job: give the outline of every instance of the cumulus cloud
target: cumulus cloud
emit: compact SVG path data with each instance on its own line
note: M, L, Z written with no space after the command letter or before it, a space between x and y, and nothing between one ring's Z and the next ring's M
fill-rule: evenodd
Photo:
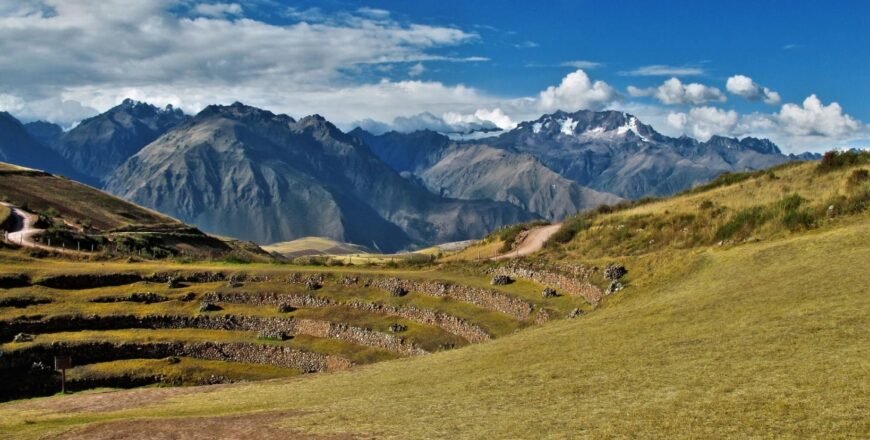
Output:
M511 129L517 126L500 108L490 110L484 108L468 114L448 112L440 116L425 112L410 116L401 116L394 118L391 123L386 123L367 118L353 124L376 134L384 133L389 131L410 132L421 130L431 130L449 134L463 134L481 130L487 131Z
M581 68L565 76L558 86L550 86L539 94L537 107L543 111L549 111L560 110L573 111L581 109L599 109L618 98L615 90L605 82L598 80L593 82Z
M739 116L736 111L730 110L725 110L715 107L706 106L693 108L687 113L680 112L674 113L669 113L667 117L667 123L672 127L701 140L706 141L714 135L736 135L739 120Z
M42 120L55 123L68 127L74 123L98 113L97 109L85 106L74 100L66 100L55 97L51 97L44 99L26 101L18 96L6 94L0 94L0 111L6 111L25 121Z
M640 88L633 86L628 86L628 94L634 97L640 97L649 96L654 97L664 104L672 105L677 104L691 104L695 105L704 104L710 102L723 102L727 99L723 93L717 88L697 83L685 84L675 77L665 81L662 85L652 88Z
M121 0L7 0L0 11L0 76L3 80L0 92L29 102L53 98L79 102L83 107L103 110L116 104L129 93L166 99L193 113L209 103L238 100L284 112L296 110L295 106L286 104L301 95L320 98L326 95L340 96L389 89L385 99L408 96L415 88L394 81L394 87L364 83L351 93L357 81L348 73L362 67L430 61L486 61L483 57L454 58L435 53L436 49L461 45L477 40L478 35L452 27L399 22L376 10L354 11L332 21L275 25L244 17L244 10L233 3L210 3L167 0L132 2ZM447 90L444 95L412 97L418 112L434 100L435 106L452 104L444 99L467 96L468 88L438 84L433 87ZM382 107L408 108L407 104L386 101ZM322 113L328 116L346 112L333 107ZM70 123L80 115L68 114L63 122ZM323 106L317 105L304 112L321 111ZM463 101L451 103L462 108Z
M695 76L702 75L705 73L704 69L698 67L684 66L652 65L644 66L632 70L619 72L620 75L625 76Z
M781 99L780 94L766 87L762 87L749 77L744 75L735 75L728 78L726 85L726 89L731 93L745 98L751 101L761 100L766 103L772 105L776 105L780 103Z
M826 106L821 101L814 93L805 99L801 105L786 103L774 117L784 131L790 134L798 136L815 136L841 138L856 133L863 128L861 123L844 112L838 103L833 102Z
M515 122L499 108L493 109L481 109L477 110L472 114L463 114L452 112L446 113L443 117L447 123L460 128L460 131L468 131L473 129L496 128L504 130L508 130L516 127L517 123Z
M849 144L868 137L868 127L844 112L837 102L824 105L815 95L811 95L800 104L787 103L776 113L761 113L739 114L733 110L728 110L707 106L693 108L687 112L669 112L664 119L663 132L673 135L685 134L704 140L714 135L719 135L732 137L751 136L769 138L781 147L783 151L796 153L809 150L822 151L838 144ZM650 113L655 118L655 110Z

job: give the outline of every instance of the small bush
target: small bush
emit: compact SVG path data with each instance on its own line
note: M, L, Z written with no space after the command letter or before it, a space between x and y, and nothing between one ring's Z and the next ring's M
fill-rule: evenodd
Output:
M855 169L849 176L847 180L847 187L851 190L867 182L870 182L870 172L866 169Z
M578 233L589 228L591 225L591 220L582 214L577 216L571 217L565 220L560 228L547 241L547 246L552 246L558 244L562 244L570 242Z
M761 206L755 206L737 212L734 217L719 227L715 235L715 240L725 240L740 235L748 235L751 231L767 222L770 218L769 211Z
M797 194L792 194L785 197L778 202L777 207L782 211L782 224L792 231L814 227L815 222L815 218L808 210L800 208L808 201Z
M821 161L817 167L817 171L822 172L827 172L846 167L856 165L870 163L870 151L862 150L863 151L852 150L847 151L829 151L824 154Z

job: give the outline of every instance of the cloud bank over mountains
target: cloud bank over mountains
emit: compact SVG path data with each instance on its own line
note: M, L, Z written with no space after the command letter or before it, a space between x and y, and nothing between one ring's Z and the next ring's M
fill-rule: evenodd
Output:
M394 17L389 10L365 8L330 14L317 9L282 8L283 23L266 22L251 12L264 7L261 0L238 2L210 2L190 0L156 0L145 2L118 0L6 0L0 8L0 108L26 120L43 119L69 126L129 98L180 108L192 114L209 104L239 101L296 116L320 113L348 128L355 124L405 131L424 128L456 132L495 128L508 129L551 110L608 109L631 110L669 135L684 133L704 139L715 134L768 136L789 151L823 148L868 136L867 126L846 113L837 102L826 103L812 93L800 103L783 103L780 94L743 74L733 74L725 82L708 80L706 67L649 65L617 73L625 80L670 77L656 87L627 86L625 94L604 79L591 77L588 71L609 61L565 61L562 65L571 69L560 81L526 96L505 96L494 91L431 79L430 73L450 66L498 62L482 55L458 56L454 48L474 48L486 42L477 32L446 25L424 24ZM732 104L723 89L735 99L768 104L768 112L741 113L723 106ZM535 51L534 45L516 50ZM691 83L679 77L693 76Z

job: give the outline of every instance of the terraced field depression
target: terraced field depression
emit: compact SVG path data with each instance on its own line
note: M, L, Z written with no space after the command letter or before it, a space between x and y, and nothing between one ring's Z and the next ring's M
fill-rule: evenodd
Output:
M331 268L268 268L191 268L154 272L151 265L118 272L87 273L52 270L34 273L0 273L0 376L0 401L55 394L60 390L60 376L53 364L55 356L70 356L74 367L66 372L68 392L104 387L121 388L155 385L197 385L259 380L335 371L386 360L415 356L487 341L551 320L582 316L596 307L610 282L598 268L573 267L537 268L530 263L502 262L450 270L383 270Z

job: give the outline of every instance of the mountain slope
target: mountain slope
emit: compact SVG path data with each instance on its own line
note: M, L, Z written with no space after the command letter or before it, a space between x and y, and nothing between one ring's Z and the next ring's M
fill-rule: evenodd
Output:
M213 232L265 243L279 242L307 236L322 236L392 251L412 245L461 240L482 235L503 224L530 219L530 215L508 204L492 202L469 202L443 199L402 178L357 141L317 115L298 120L235 103L231 106L210 106L191 120L164 135L131 158L113 174L106 185L110 191L123 197L170 214Z
M209 257L227 254L237 249L244 249L243 253L265 254L262 250L231 240L224 240L209 236L196 229L170 217L134 204L72 180L41 171L0 163L0 199L12 205L40 215L45 225L38 228L48 230L39 234L44 244L50 236L56 248L66 242L68 249L75 248L78 243L93 244L98 252L117 253L133 252L145 250L151 256L166 256L184 253L190 256Z
M508 150L530 154L559 174L582 185L632 199L648 196L663 196L672 194L710 180L723 172L765 168L790 160L772 142L753 138L737 139L715 136L704 143L687 137L673 138L662 135L630 114L613 111L579 111L574 113L558 112L544 116L535 121L521 123L516 129L494 138L485 139L480 142Z
M56 124L44 121L36 121L32 122L26 123L24 125L25 130L30 134L30 136L42 144L51 148L55 149L60 142L64 133L62 127Z
M420 131L406 134L391 132L380 135L374 135L358 128L349 133L362 141L395 170L410 174L432 192L443 196L469 200L494 200L508 202L527 211L551 220L557 220L586 209L600 205L618 203L622 198L584 187L561 176L549 169L529 154L522 154L481 144L452 142L448 137L431 131Z
M64 158L32 137L27 131L22 123L6 112L0 112L0 161L12 163L25 167L49 171L82 181L88 181L88 179L73 169Z
M117 106L101 114L85 120L68 132L63 134L58 142L51 144L61 155L68 159L75 170L102 182L114 169L155 139L188 118L181 111L168 106L163 110L152 105L127 99Z

